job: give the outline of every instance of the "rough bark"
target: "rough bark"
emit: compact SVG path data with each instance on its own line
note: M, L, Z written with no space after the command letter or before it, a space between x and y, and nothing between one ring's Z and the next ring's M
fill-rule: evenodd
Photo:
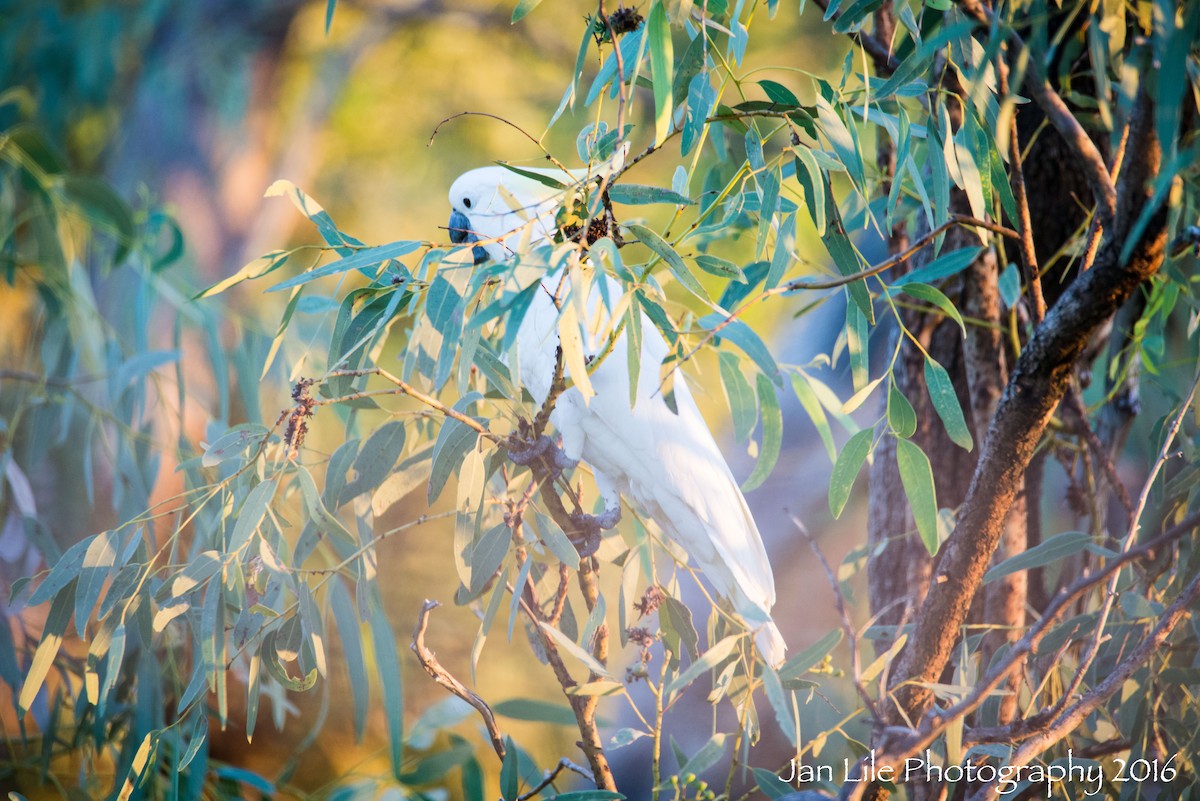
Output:
M1154 215L1123 265L1120 256L1131 227L1149 200L1148 181L1158 173L1160 157L1151 104L1143 91L1133 115L1128 159L1119 184L1117 213L1092 269L1075 279L1039 325L1017 361L993 419L966 499L961 507L955 530L944 546L931 588L918 614L914 633L893 674L892 685L899 703L911 718L921 716L932 701L932 693L914 682L936 682L946 666L966 615L1002 533L1009 510L1020 490L1024 473L1049 419L1067 389L1076 362L1093 332L1120 308L1141 283L1161 267L1165 245L1165 211L1161 209Z

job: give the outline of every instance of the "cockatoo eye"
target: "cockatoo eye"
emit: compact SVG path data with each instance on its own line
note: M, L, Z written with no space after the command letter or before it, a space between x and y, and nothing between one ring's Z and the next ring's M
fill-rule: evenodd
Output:
M472 206L472 202L470 198L464 197L462 202L463 202L464 207L470 209Z

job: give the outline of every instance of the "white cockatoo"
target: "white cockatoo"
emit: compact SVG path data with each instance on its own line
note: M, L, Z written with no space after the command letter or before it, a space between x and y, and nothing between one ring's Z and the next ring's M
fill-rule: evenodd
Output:
M590 374L591 398L574 386L560 396L550 420L561 437L563 454L571 461L589 464L606 507L602 527L610 528L619 516L622 495L650 516L668 537L678 543L755 634L757 648L768 663L777 667L784 659L786 645L770 614L776 598L772 570L759 532L744 497L680 373L674 378L676 413L671 411L659 390L659 366L671 351L659 331L643 312L640 370L635 403L631 404L626 335L622 333L603 362ZM502 262L520 249L552 240L555 232L555 215L566 193L496 165L472 170L457 178L450 191L450 235L456 243L479 242L473 249L476 264L491 258ZM540 405L549 394L557 359L560 311L553 295L567 296L560 287L562 268L546 275L521 323L516 338L519 379ZM614 168L612 163L599 171L573 173L569 179L561 170L537 170L561 182L596 180ZM608 303L615 305L623 292L620 282L607 276ZM585 299L589 318L594 318L600 305L599 291ZM593 357L604 343L584 342L585 354Z

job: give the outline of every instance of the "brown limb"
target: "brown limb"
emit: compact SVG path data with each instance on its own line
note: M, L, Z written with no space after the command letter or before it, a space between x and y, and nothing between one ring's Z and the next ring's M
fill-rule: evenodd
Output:
M914 634L892 679L896 694L909 717L919 717L933 700L929 685L938 681L950 658L967 613L1001 535L1003 523L1021 485L1026 467L1053 413L1068 388L1075 364L1093 332L1112 316L1142 282L1157 273L1162 264L1166 242L1166 213L1160 208L1135 244L1125 264L1120 257L1131 225L1151 198L1149 185L1158 172L1161 159L1151 99L1143 91L1136 102L1131 124L1130 147L1142 156L1121 170L1119 213L1093 268L1075 279L1034 332L1016 364L988 432L982 452L954 530L943 548L935 579L918 613Z
M605 753L595 718L595 709L598 699L594 696L581 696L571 691L579 685L567 668L556 643L544 630L542 624L547 622L542 612L522 599L521 606L531 621L551 667L573 711L581 738L577 743L587 758L597 789L616 791L615 780Z
M434 654L424 643L424 637L431 611L441 605L437 600L426 600L422 607L410 646L424 670L432 677L435 682L476 709L482 719L496 754L503 761L506 751L503 737L496 722L494 714L488 704L446 670L439 662Z

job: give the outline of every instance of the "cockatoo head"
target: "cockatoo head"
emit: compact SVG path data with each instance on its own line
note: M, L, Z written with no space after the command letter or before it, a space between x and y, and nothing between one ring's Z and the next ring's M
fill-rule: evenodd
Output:
M483 167L466 172L453 183L449 195L452 211L448 225L451 241L458 244L482 242L472 249L476 265L490 258L500 262L516 251L526 236L530 244L550 239L555 231L554 216L563 196L563 190L548 186L500 167Z
M500 166L488 166L468 171L455 180L448 195L452 210L448 226L451 241L457 244L480 242L472 249L476 265L488 259L502 261L522 247L552 239L556 230L555 215L573 189L556 188ZM560 169L530 168L525 171L544 175L556 183L575 186L609 177L623 166L630 144L622 143L607 161L589 168L565 172Z

